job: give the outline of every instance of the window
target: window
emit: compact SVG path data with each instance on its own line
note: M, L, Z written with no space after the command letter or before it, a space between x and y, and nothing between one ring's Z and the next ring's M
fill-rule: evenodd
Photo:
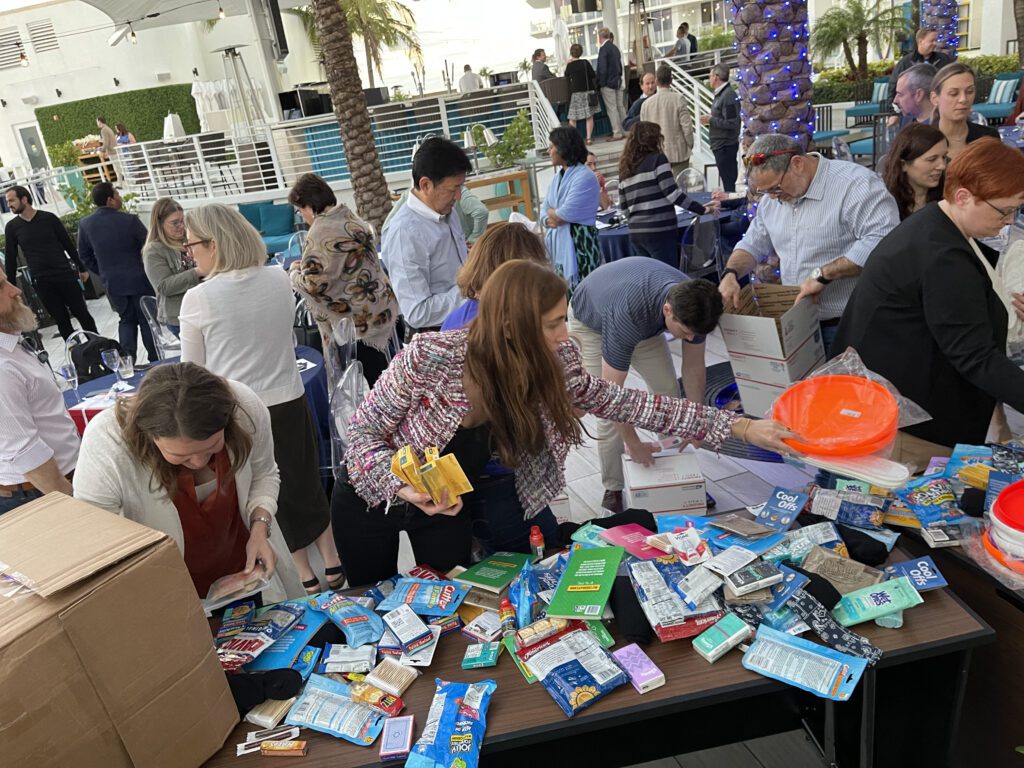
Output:
M19 31L16 27L0 29L0 69L7 69L20 66L22 53L26 53L21 38Z
M55 34L52 21L47 19L31 22L26 25L33 49L35 53L39 53L48 51L59 50L59 44Z

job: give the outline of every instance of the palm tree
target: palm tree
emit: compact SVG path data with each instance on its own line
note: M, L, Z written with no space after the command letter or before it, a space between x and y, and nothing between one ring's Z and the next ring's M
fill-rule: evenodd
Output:
M867 60L869 43L880 49L888 48L896 34L907 29L907 23L901 6L891 8L885 0L844 0L844 4L831 7L817 20L810 40L819 58L829 57L841 49L854 79L864 79L868 77ZM856 47L856 60L853 51Z
M314 27L319 41L334 111L338 121L352 181L357 211L380 232L384 220L391 207L390 197L375 145L370 118L353 49L352 36L345 11L338 0L312 0Z
M396 0L339 0L348 20L352 36L362 38L366 60L366 72L370 89L375 87L374 69L383 76L382 67L382 53L384 48L405 46L409 58L414 64L422 62L423 53L415 28L415 18L412 12ZM312 10L308 5L284 11L299 17L313 49L318 50L320 45Z

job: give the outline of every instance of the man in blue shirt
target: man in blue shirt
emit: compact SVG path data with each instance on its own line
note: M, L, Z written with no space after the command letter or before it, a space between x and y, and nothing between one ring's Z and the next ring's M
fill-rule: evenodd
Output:
M150 328L144 317L140 304L141 297L156 295L143 268L142 250L147 238L147 230L137 216L121 211L123 202L119 192L110 182L100 182L93 187L92 198L97 210L80 221L78 235L78 246L81 259L88 268L100 275L106 287L110 302L119 316L118 335L120 344L126 354L136 357L138 335L140 330L150 364L159 358Z
M434 136L423 142L413 159L413 188L407 202L390 221L383 233L381 253L407 326L407 335L426 330L437 330L462 299L454 278L467 255L466 239L457 214L453 210L461 195L466 175L473 169L464 151L448 139Z
M579 343L584 363L590 373L622 386L631 367L638 371L652 393L679 397L679 387L665 333L684 341L681 374L685 397L702 404L706 385L705 356L705 338L717 325L723 310L723 303L715 286L706 280L691 280L682 272L655 259L640 256L622 259L602 266L581 281L573 294L568 313L569 333ZM603 484L605 489L603 506L614 511L621 511L624 480L621 461L623 446L632 460L649 466L659 446L641 441L633 426L599 420L597 434Z

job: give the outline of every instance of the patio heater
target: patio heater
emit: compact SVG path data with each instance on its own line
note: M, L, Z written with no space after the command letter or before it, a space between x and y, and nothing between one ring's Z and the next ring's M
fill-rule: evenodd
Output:
M251 138L255 133L255 128L264 125L264 113L243 59L238 50L245 45L232 45L212 50L222 54L223 59L228 101L232 124L236 138Z
M477 127L481 127L483 132L483 138L484 142L487 147L493 147L498 143L498 139L492 130L482 123L476 123L467 127L463 134L463 144L465 149L473 149L473 158L475 173L479 175L478 154L478 146L473 131Z

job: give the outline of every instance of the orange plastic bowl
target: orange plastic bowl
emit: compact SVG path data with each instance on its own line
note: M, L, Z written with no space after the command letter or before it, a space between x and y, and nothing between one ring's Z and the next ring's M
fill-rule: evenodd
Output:
M1001 565L1019 574L1024 574L1024 562L1018 561L1003 553L991 539L989 531L985 531L982 536L982 543L987 553Z
M860 456L875 452L886 446L894 437L898 426L898 405L892 394L882 385L865 378L849 375L830 375L815 377L793 384L776 401L771 415L802 438L785 441L801 453L826 456Z

